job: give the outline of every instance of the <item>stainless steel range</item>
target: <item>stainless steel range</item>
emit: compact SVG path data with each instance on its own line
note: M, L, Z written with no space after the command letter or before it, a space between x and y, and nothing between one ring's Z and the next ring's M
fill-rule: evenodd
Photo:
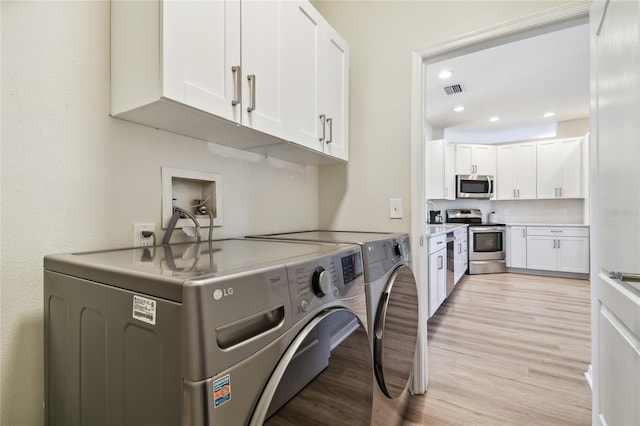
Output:
M506 272L505 248L506 236L506 224L483 222L481 209L447 209L447 223L464 223L469 224L468 233L469 274L499 273Z

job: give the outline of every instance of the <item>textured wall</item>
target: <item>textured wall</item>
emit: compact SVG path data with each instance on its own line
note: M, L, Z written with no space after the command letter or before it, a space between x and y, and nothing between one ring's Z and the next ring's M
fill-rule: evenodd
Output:
M216 229L216 238L318 227L317 189L318 177L317 167L302 167L110 118L109 2L100 1L60 2L2 1L2 247L0 315L1 325L1 425L42 425L43 374L42 257L50 253L131 246L133 222L160 222L160 169L162 165L220 173L224 184L224 227Z

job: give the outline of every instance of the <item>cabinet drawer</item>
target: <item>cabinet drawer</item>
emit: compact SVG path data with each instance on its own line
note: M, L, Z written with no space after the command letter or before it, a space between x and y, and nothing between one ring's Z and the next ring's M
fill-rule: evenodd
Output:
M465 227L454 231L454 235L456 239L465 239L466 241L467 233L467 228Z
M445 234L438 236L429 238L429 252L430 254L442 249L446 248L446 234Z
M589 237L589 229L585 227L527 227L527 235L538 236L568 237Z

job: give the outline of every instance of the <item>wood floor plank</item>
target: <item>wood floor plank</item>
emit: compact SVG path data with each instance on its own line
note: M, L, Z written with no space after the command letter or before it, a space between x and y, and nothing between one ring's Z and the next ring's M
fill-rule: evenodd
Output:
M516 274L466 275L428 324L429 384L427 394L411 397L404 425L587 425L591 423L591 394L584 375L590 360L590 293L588 281Z

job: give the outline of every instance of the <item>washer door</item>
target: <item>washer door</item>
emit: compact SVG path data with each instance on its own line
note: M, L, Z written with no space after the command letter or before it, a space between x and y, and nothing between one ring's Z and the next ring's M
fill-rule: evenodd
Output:
M375 372L377 381L385 395L390 398L396 398L403 392L408 382L413 366L417 340L418 320L418 298L416 282L411 269L407 265L402 265L393 272L381 297L378 305L374 329L374 350Z
M249 425L290 425L294 424L317 425L334 425L339 418L340 423L352 425L370 425L372 415L374 375L372 369L373 364L369 340L365 327L352 312L341 308L322 312L303 329L287 349L272 374L258 402ZM332 314L344 316L345 312L353 317L355 330L331 351L328 366L300 391L291 397L292 382L301 375L296 360L306 355L314 341L330 334L326 331L331 325ZM311 369L316 367L306 366Z

